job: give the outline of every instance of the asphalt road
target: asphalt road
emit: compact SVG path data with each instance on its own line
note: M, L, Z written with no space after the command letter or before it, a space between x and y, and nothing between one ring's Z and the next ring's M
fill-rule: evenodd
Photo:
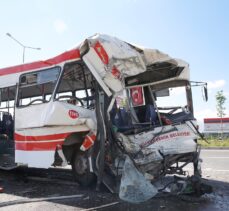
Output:
M198 210L204 210L209 211L218 210L229 211L229 150L202 150L201 155L203 162L202 166L203 174L203 178L207 179L209 183L213 186L214 192L203 197L201 201L195 203L182 201L181 199L172 197L166 198L154 198L146 202L139 204L130 204L122 201L115 195L110 193L104 189L97 193L94 188L90 189L81 188L76 184L71 182L71 175L69 171L65 171L65 178L62 183L52 179L43 181L33 176L33 170L25 174L19 171L9 172L0 171L0 185L4 188L4 192L0 194L0 210L8 210L12 211L17 210L49 210L115 210L160 210L164 211L171 210L181 211ZM70 196L74 194L74 198L59 199L52 201L44 200L44 201L20 204L18 203L11 205L6 203L18 200L35 200L45 197L55 197ZM34 170L43 175L49 175L50 172L60 176L61 178L61 173L54 170ZM191 165L186 169L191 171Z
M202 169L206 172L213 172L211 171L218 172L228 172L229 175L229 150L221 150L223 149L217 150L208 150L202 149L201 156L203 160Z

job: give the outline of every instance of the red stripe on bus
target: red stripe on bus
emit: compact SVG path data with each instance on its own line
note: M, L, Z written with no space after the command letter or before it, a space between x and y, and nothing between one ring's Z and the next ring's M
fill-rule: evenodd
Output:
M41 141L50 140L65 139L67 136L71 134L71 133L54 134L49 135L33 136L25 136L15 133L14 137L16 141Z
M50 59L44 61L40 61L24 64L11 67L5 68L0 69L0 76L6 75L23 72L41 68L47 67L59 64L60 63L69 60L80 58L80 53L79 49L72 49L74 50L67 51L57 56Z
M224 117L222 118L204 118L204 120L221 120L221 119L225 120L229 120L229 118L228 117Z
M208 122L203 122L206 124L221 124L221 121L206 121ZM229 119L228 121L222 121L222 123L229 123Z
M15 148L16 150L31 151L47 151L54 150L52 151L56 150L57 145L61 145L65 142L63 141L57 141L55 142L43 142L31 143L15 142Z
M224 122L229 122L229 118L205 118L204 121L204 123L221 123L221 121Z

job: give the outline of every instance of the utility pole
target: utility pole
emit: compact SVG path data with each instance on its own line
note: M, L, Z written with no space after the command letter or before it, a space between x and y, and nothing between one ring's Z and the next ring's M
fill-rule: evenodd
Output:
M23 60L23 64L25 60L25 51L26 49L41 50L41 48L37 48L29 46L27 46L23 44L14 37L9 33L7 33L5 34L17 43L23 48L23 58L22 56Z

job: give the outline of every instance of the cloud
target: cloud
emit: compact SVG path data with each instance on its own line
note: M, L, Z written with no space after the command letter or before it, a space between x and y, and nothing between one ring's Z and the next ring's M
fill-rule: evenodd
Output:
M211 81L208 82L208 89L213 89L222 88L226 83L226 81L222 79L221 80Z
M66 23L62 20L60 19L56 19L58 20L55 20L53 24L54 28L56 31L56 32L61 34L62 33L68 29L66 28L68 28Z

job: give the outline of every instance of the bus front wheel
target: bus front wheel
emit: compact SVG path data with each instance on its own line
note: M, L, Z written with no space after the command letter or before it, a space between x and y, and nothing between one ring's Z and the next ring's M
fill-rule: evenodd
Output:
M72 170L74 178L79 184L85 187L87 187L91 185L95 182L96 178L95 174L91 172L90 173L89 161L86 153L85 152L77 151L76 152L73 156L71 164L72 164Z

